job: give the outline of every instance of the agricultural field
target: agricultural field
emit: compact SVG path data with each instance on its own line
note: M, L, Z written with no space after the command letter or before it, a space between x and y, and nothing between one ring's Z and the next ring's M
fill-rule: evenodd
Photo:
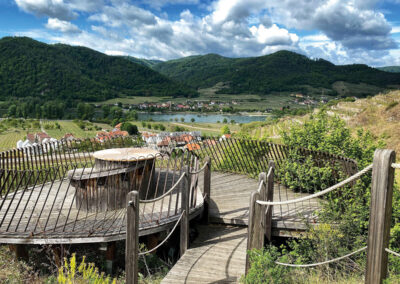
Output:
M170 132L177 131L201 131L202 135L209 136L221 135L221 128L225 125L227 125L232 133L238 132L240 129L240 124L208 123L199 123L193 122L195 123L185 122L144 122L144 124L139 121L132 121L130 122L138 126L139 131L156 132L161 132L166 131ZM165 127L165 130L162 130L157 126L162 125ZM148 127L149 123L151 126L151 128Z

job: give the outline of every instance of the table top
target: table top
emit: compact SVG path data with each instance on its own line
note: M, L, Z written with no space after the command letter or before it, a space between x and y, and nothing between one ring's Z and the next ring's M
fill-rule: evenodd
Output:
M148 148L115 148L113 149L109 149L98 151L93 154L93 157L96 159L110 161L136 161L149 160L154 159L159 152L155 150Z

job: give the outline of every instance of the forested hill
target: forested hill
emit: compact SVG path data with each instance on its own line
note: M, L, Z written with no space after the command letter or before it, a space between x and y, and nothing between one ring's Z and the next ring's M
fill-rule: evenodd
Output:
M357 84L363 83L383 88L389 85L400 85L400 74L388 73L361 64L347 65L335 65L323 59L313 60L305 56L290 51L279 51L273 54L259 57L245 58L228 58L213 54L201 56L194 56L158 63L152 68L173 79L182 81L191 86L197 88L211 87L219 82L229 83L227 88L219 91L226 93L251 93L266 94L273 92L306 90L310 86L314 88L320 88L333 89L332 84L338 81Z
M61 44L49 45L24 37L5 37L0 40L0 99L30 97L41 98L45 100L66 100L99 101L116 97L120 95L159 96L169 95L174 96L186 96L196 94L194 90L170 79L147 67L116 56L109 56L85 47L77 47Z
M400 66L388 66L384 67L380 67L376 69L378 69L382 71L396 73L400 73Z

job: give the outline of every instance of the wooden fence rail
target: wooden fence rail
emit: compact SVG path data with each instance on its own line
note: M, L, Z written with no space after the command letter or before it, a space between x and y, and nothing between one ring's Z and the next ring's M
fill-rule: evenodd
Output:
M139 209L140 203L138 191L133 191L128 193L126 206L127 210L126 226L127 230L126 235L125 267L127 284L138 284L138 268L139 246L139 217L140 213ZM181 212L181 216L178 220L175 229L180 222L180 241L179 245L180 249L180 257L183 256L188 248L189 242L189 216L191 205L191 201L193 194L197 191L193 188L197 185L197 180L192 178L193 175L197 175L202 171L191 172L191 168L188 166L184 166L183 169L184 177L180 184ZM204 173L203 191L202 193L205 201L210 196L211 166L211 160L208 156L205 160L206 162L203 169ZM208 205L202 210L205 210L203 220L208 220ZM167 238L174 232L171 231ZM160 245L166 241L164 240Z

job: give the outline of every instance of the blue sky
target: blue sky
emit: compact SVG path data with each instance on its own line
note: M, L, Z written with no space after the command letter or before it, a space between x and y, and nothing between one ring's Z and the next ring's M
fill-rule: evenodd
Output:
M129 55L143 58L167 60L197 54L217 53L229 57L244 57L266 55L282 49L295 51L313 58L323 58L338 64L363 63L374 66L400 65L400 0L327 0L214 0L140 0L136 1L122 0L0 0L0 36L26 36L49 43L62 43L85 46L111 55Z

